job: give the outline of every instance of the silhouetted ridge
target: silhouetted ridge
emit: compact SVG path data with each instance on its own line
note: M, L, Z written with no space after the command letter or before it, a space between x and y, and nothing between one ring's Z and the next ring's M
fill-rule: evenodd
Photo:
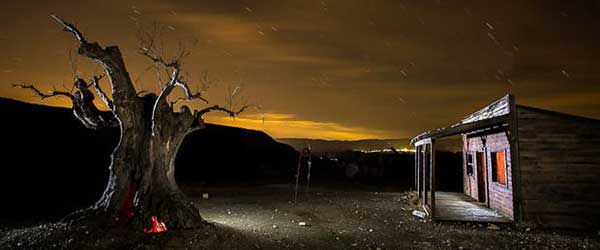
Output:
M88 130L74 117L71 109L45 106L0 98L0 133L3 149L0 153L3 159L3 177L0 186L0 194L3 199L1 208L0 223L9 219L14 220L48 218L56 219L79 208L83 208L95 202L101 194L106 184L111 153L118 140L118 129ZM207 124L206 128L189 135L182 144L176 160L176 179L187 182L210 182L214 180L251 180L258 183L263 178L287 180L297 162L297 152L289 146L275 141L263 132L217 125Z

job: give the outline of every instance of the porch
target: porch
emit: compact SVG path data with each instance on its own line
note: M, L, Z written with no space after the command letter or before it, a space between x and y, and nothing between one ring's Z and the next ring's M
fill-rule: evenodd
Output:
M512 222L509 219L501 215L495 211L487 207L483 204L470 197L469 197L462 193L448 192L443 192L435 191L435 206L434 219L442 221L456 221L479 222L508 223Z

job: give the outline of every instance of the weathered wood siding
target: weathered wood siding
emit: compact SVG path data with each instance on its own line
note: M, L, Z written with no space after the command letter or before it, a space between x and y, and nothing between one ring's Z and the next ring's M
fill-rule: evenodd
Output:
M520 188L523 223L532 223L544 227L579 228L593 228L598 229L600 225L600 121L582 118L521 106L517 106L520 176L521 181Z
M463 190L464 194L476 200L478 199L478 191L477 180L476 176L477 172L476 167L474 162L476 161L475 155L472 155L473 166L473 170L472 175L468 175L467 167L468 161L468 155L474 153L469 151L469 146L468 139L466 135L462 135L463 149L462 148L463 156Z
M486 168L487 172L485 176L487 177L488 201L489 207L497 211L508 218L514 220L512 181L512 170L510 146L506 132L494 133L472 137L467 137L467 152L485 152ZM506 176L507 184L505 185L492 181L492 161L491 152L505 151L506 157ZM471 177L466 175L466 168L464 179L466 180L465 187L470 183L469 188L471 193L469 195L475 199L478 199L478 192L485 192L485 190L478 190L477 179L477 172L480 168L476 166L477 162L474 158L475 164L474 169L474 173Z

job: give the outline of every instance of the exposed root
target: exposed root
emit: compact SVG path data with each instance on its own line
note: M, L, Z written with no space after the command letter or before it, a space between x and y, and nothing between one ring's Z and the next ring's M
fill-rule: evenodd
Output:
M110 215L110 213L96 207L92 206L85 209L79 210L69 214L63 218L60 222L71 225L86 225L96 227L114 227L120 225L124 225L128 223L120 223L119 218L110 219L114 217Z
M202 228L209 224L203 219L194 203L187 199L182 193L174 194L165 194L158 193L148 197L141 210L142 216L136 216L137 224L140 224L147 228L151 226L151 217L156 216L162 222L166 224L167 228L183 229Z

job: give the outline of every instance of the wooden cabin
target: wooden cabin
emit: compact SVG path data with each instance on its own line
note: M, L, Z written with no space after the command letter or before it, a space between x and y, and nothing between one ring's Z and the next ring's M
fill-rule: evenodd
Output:
M524 223L540 227L555 228L600 229L600 120L575 116L516 104L513 95L507 95L484 108L466 117L456 124L449 127L423 133L412 139L411 143L416 147L415 168L415 184L419 199L425 211L435 220ZM436 162L436 140L453 135L462 135L463 163L463 192L444 192L436 190L436 169L444 168L444 162Z

